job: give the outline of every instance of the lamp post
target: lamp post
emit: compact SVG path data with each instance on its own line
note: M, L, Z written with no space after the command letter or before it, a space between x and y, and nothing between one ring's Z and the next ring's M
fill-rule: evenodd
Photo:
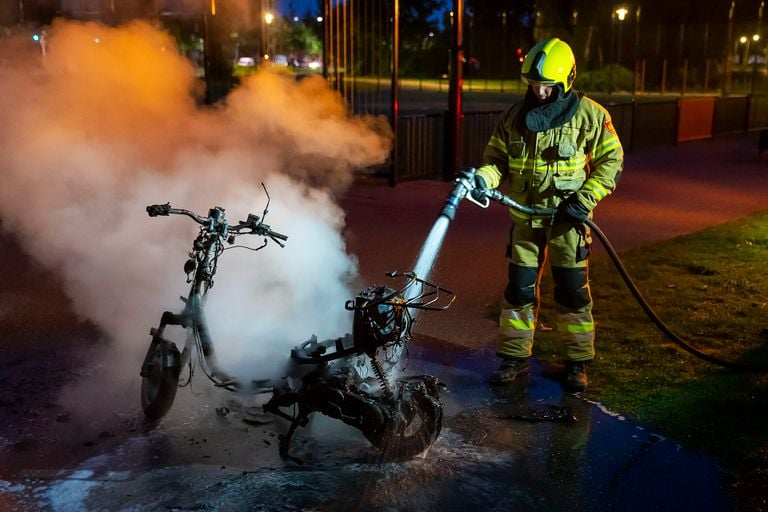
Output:
M742 36L734 41L734 48L733 53L735 62L738 59L739 64L743 64L744 60L743 55L739 56L740 51L739 50L739 44L746 45L748 39L746 36Z
M392 29L391 36L392 40L390 98L390 112L394 137L392 149L392 170L389 180L389 185L393 186L397 183L400 173L400 164L398 138L400 122L399 115L399 86L400 88L399 77L400 23L400 5L399 0L393 0L392 5Z
M728 16L727 33L724 54L724 68L723 79L721 85L721 96L725 98L728 94L732 85L733 61L732 55L729 47L731 39L733 35L734 15L735 7L735 0L731 0L728 12Z
M443 177L446 181L450 180L461 167L462 163L462 127L461 118L463 111L463 77L462 68L464 60L464 39L463 34L464 0L453 0L451 15L451 25L450 66L449 71L450 75L448 117L446 121L446 138Z
M329 58L328 54L329 50L329 28L327 23L324 23L327 18L327 13L330 8L327 1L323 1L323 15L317 16L316 19L317 23L321 25L322 31L322 53L321 57L322 73L323 79L328 80L328 68Z
M629 11L625 7L621 6L615 10L616 17L619 21L618 28L617 58L617 64L621 65L622 41L622 30L623 24Z
M274 19L274 14L268 10L264 15L264 20L265 24L264 35L265 42L264 43L264 52L263 57L265 61L270 60L270 50L271 52L270 43L270 33L269 26L273 23Z
M750 43L750 39L746 36L742 36L739 38L739 42L744 45L743 52L741 60L741 65L746 66L749 61Z
M609 76L608 93L612 94L614 90L614 63L620 66L621 60L621 40L622 26L628 12L628 10L622 6L620 6L613 10L611 14L611 40L610 47L614 58L609 67ZM616 20L619 19L618 38L614 38Z
M211 34L209 16L215 15L215 3L211 0L210 5L204 0L203 0L202 5L203 27L203 74L206 86L205 95L206 103L212 103L211 65L212 61L211 56Z
M633 86L632 91L633 97L637 91L639 89L644 91L645 79L645 60L642 60L642 72L638 74L640 63L638 59L640 44L640 24L642 8L638 5L635 10L634 29L633 56L632 60L633 68Z
M752 66L752 70L750 78L750 94L754 94L754 90L755 82L757 71L757 63L758 59L756 54L753 59ZM760 40L760 35L756 33L752 35L751 40L748 44L748 48L751 50L750 46L751 42L757 44ZM748 50L747 60L748 64L752 52Z
M730 70L729 82L733 82L732 77L734 69L738 72L737 77L741 76L740 70L745 66L748 41L748 36L743 35L734 40L733 56L732 60L734 64ZM741 79L737 79L735 83L738 84ZM743 50L739 47L743 44Z

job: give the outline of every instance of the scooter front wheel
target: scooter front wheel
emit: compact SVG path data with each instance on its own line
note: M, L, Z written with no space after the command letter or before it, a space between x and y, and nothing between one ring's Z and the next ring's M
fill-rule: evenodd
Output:
M165 340L153 338L142 366L141 404L145 415L150 419L155 420L162 418L170 410L176 395L181 365L181 360L179 352L175 345Z

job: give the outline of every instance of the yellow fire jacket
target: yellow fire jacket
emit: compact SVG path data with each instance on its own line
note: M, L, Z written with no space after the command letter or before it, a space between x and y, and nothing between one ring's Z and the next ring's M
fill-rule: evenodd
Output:
M543 132L531 132L524 127L524 123L516 119L522 107L522 101L514 105L502 115L491 136L483 156L483 165L477 170L477 175L482 177L489 188L497 188L506 176L509 182L508 195L521 204L536 208L556 208L564 198L576 193L579 202L591 212L598 202L614 191L618 179L623 169L623 149L607 111L599 104L584 95L573 118L563 125ZM543 227L543 219L533 219L526 215L510 209L513 221L530 223L531 227Z

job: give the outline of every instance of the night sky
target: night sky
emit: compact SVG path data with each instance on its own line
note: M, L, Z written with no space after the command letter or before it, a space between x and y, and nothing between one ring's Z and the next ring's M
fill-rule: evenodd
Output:
M313 15L319 14L318 0L277 0L277 8L279 12L285 15L292 14L303 16L308 12Z

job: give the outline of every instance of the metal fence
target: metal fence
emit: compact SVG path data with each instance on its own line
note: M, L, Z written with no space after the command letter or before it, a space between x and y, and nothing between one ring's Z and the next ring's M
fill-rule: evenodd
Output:
M445 116L441 114L402 116L399 121L397 146L398 158L401 168L398 175L401 179L435 177L441 174L443 169L445 142Z
M741 133L748 128L747 124L750 103L747 97L729 97L715 99L715 106L713 118L712 136Z
M444 114L404 116L400 117L398 139L398 154L401 167L398 174L400 179L432 178L442 176L445 157L445 130L446 122ZM485 147L501 111L466 113L462 114L462 167L477 166L480 162Z
M635 109L635 101L621 103L608 103L603 104L610 114L615 128L624 147L628 149L632 148L632 140Z
M491 111L489 112L484 112L464 113L462 117L462 128L463 132L462 151L462 163L464 167L475 166L479 165L484 150L495 126L502 112L500 111Z
M747 130L751 131L768 129L768 95L763 96L749 96L749 102Z
M704 139L717 136L768 130L768 96L751 95L742 97L690 97L609 103L604 105L611 115L618 134L626 151L634 151L661 145L670 145L685 141ZM400 118L398 137L399 179L436 178L441 176L445 154L445 116L441 114L404 116ZM462 115L462 167L476 166L481 162L483 150L502 111L467 112Z

